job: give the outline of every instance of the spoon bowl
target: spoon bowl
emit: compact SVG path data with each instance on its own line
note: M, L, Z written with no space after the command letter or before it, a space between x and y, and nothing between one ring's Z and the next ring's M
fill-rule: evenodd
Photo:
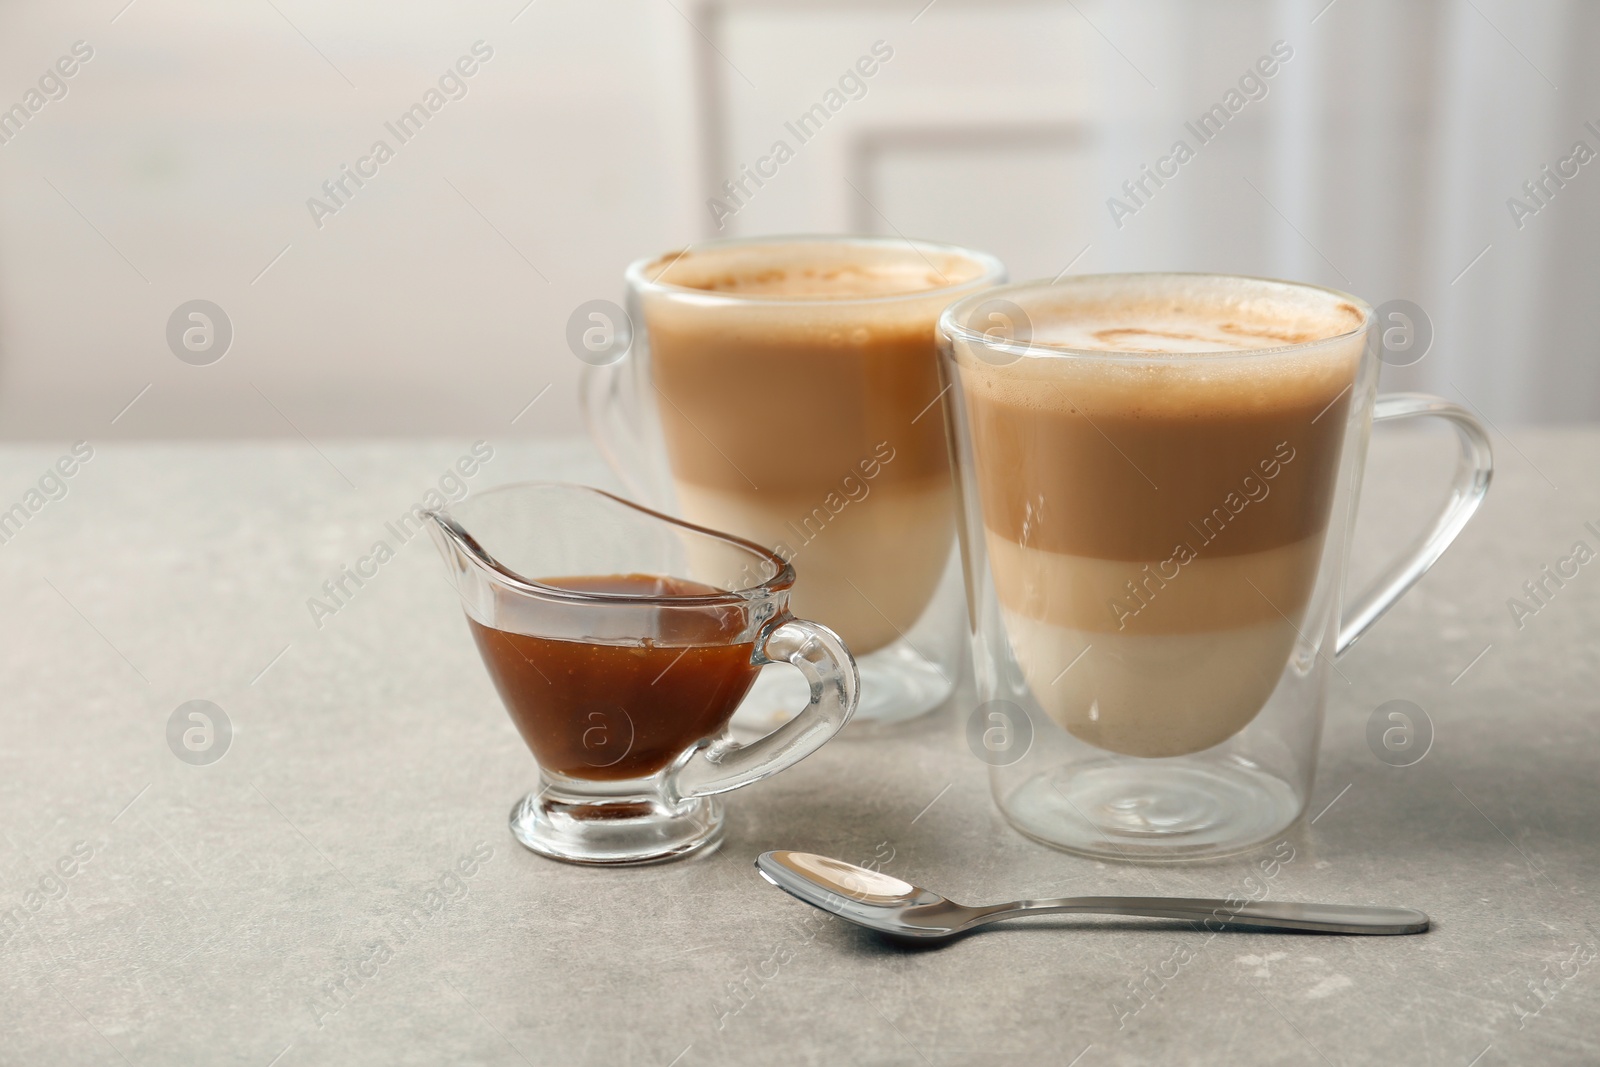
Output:
M1216 898L1084 897L1016 901L986 906L966 906L888 874L812 853L778 849L761 854L754 863L761 877L798 899L868 929L894 937L940 942L989 923L1024 915L1072 913L1130 915L1188 920L1203 923L1208 930L1230 928L1357 935L1390 935L1420 933L1430 928L1427 914L1407 908L1266 901L1232 902Z

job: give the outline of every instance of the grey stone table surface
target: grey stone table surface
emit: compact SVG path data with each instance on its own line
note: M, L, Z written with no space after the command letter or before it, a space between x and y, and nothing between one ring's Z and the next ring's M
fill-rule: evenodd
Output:
M1508 430L1493 491L1478 519L1433 572L1342 661L1329 701L1323 760L1308 817L1285 835L1293 854L1269 883L1274 898L1412 904L1436 917L1426 936L1370 939L1203 932L1166 921L1050 919L995 928L936 950L901 950L810 910L759 881L750 864L760 850L790 846L863 861L970 901L1083 893L1229 895L1261 878L1261 853L1195 867L1102 865L1044 848L1011 831L990 802L985 771L962 740L971 691L892 739L834 741L792 771L731 796L728 839L713 856L625 871L572 868L534 857L510 839L505 817L535 773L476 656L432 545L387 527L448 474L471 442L164 444L99 443L68 479L46 477L68 444L0 448L0 510L23 506L0 531L0 671L0 1062L11 1064L602 1064L606 1065L827 1064L1399 1063L1449 1066L1600 1062L1600 773L1600 562L1585 564L1538 605L1522 589L1583 542L1600 550L1600 428ZM1380 435L1373 449L1353 569L1370 571L1440 496L1449 457L1434 437ZM587 445L490 439L495 453L468 485L536 478L610 482ZM1435 739L1421 763L1391 768L1367 747L1368 716L1389 699L1412 700L1429 714ZM167 740L173 711L189 700L214 701L232 726L220 760L180 762ZM348 601L315 619L307 601L382 540L395 551Z

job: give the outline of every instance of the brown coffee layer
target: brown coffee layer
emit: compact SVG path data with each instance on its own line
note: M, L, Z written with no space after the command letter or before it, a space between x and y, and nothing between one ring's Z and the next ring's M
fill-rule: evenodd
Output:
M751 328L720 329L714 320L684 322L677 315L648 313L660 415L675 477L701 486L742 491L827 491L886 441L895 456L880 476L890 482L920 480L948 469L941 416L917 417L939 394L931 320L911 327L859 324L849 332Z
M1357 339L1277 356L1180 356L1140 361L1097 360L1087 357L1026 358L1007 366L992 366L958 347L986 524L994 533L1032 549L1117 560L1165 561L1183 548L1205 557L1259 552L1318 536L1327 523L1361 343Z
M664 266L661 280L716 296L704 300L674 289L651 289L641 296L659 408L674 477L700 486L737 491L828 492L885 442L895 457L880 473L885 483L921 481L949 470L941 412L929 407L941 394L936 361L935 323L939 313L958 293L947 287L972 284L983 268L976 260L906 247L820 242L794 242L690 252Z

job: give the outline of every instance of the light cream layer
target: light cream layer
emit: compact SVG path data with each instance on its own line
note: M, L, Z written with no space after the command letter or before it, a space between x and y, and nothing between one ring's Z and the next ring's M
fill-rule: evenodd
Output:
M1085 742L1124 755L1153 758L1193 754L1222 743L1251 723L1271 695L1294 647L1296 632L1287 620L1189 633L1142 636L1080 630L1046 623L1003 609L1002 613L1013 652L1039 705L1061 726Z
M681 514L689 521L753 540L778 552L793 563L798 577L790 602L794 615L822 623L837 631L855 656L862 656L893 643L919 619L928 606L949 559L954 541L954 501L948 479L942 477L910 483L865 483L867 494L853 501L840 492L826 495L712 489L681 481L675 483Z
M1199 752L1227 740L1250 723L1266 703L1288 663L1315 580L1322 547L1321 535L1277 549L1239 555L1191 558L1187 563L1163 566L1076 556L1025 548L991 533L985 538L1011 650L1040 708L1076 737L1109 751L1140 757L1165 757ZM1150 573L1175 575L1158 583L1149 580ZM1128 591L1128 581L1136 581L1142 600Z

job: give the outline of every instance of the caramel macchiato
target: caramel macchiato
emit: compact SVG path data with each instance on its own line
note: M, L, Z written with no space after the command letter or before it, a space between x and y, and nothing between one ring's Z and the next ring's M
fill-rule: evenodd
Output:
M799 577L791 599L795 612L835 628L859 658L894 642L923 615L951 556L955 521L936 361L935 320L953 294L993 270L989 263L927 246L823 240L774 241L671 253L646 266L641 308L649 336L654 384L679 511L690 521L758 541L794 563Z
M1003 364L960 342L954 346L971 430L990 568L1012 652L1040 706L1074 735L1098 747L1131 756L1162 757L1202 751L1231 737L1258 715L1288 663L1316 580L1335 491L1347 414L1362 351L1364 311L1330 292L1253 279L1160 275L1075 279L1050 291L1048 306L1029 308L1033 345L1054 348Z

